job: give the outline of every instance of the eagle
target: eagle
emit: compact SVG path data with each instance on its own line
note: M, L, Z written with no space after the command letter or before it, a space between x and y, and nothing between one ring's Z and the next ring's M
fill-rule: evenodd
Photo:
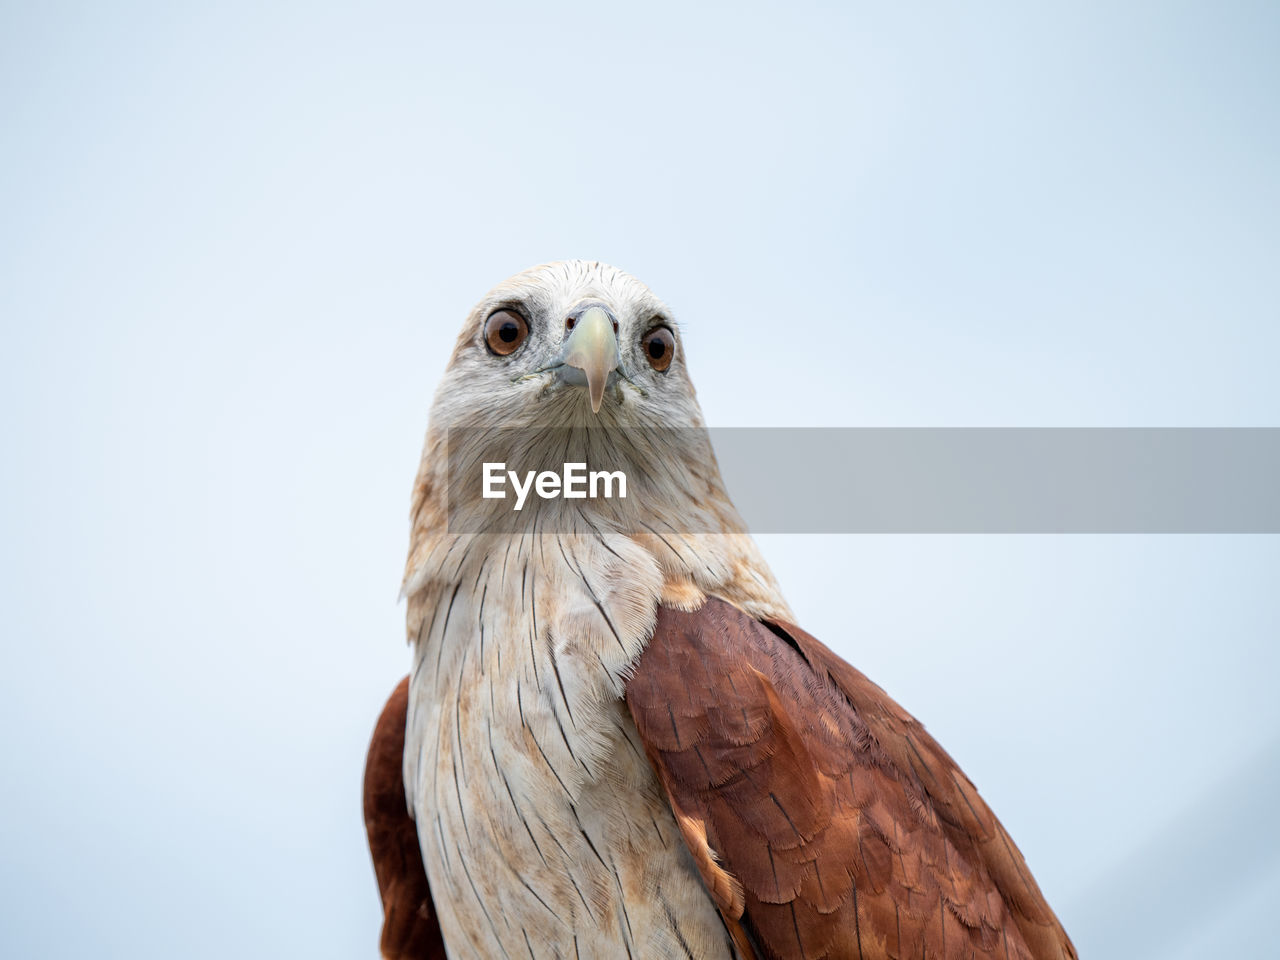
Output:
M377 720L364 775L364 817L384 913L380 949L388 960L435 958L957 958L1067 960L1077 953L1012 840L964 773L923 726L876 685L799 626L725 490L688 371L681 332L669 309L639 280L609 265L575 259L532 267L495 287L467 316L435 398L412 498L410 546L403 586L413 664ZM532 497L518 513L510 500L482 499L461 477L489 462L495 437L511 437L506 458L534 465L571 460L629 467L648 481L624 497Z

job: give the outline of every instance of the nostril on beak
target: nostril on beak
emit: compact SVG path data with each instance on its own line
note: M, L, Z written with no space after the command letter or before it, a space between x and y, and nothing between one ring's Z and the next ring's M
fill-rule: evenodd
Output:
M568 333L573 331L577 324L580 315L571 315L566 317L565 322L565 332ZM619 331L619 322L611 317L610 321L615 337Z

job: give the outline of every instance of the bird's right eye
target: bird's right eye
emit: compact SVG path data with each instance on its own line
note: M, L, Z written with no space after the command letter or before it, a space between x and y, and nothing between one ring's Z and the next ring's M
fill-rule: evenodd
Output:
M490 352L498 356L508 356L518 349L527 338L529 332L527 323L522 316L511 310L498 310L489 317L485 325L485 341Z

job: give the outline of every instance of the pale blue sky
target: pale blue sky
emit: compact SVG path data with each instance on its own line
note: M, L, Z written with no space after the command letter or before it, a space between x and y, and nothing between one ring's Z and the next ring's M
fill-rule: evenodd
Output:
M528 4L524 5L57 3L0 8L0 600L0 956L374 957L379 913L358 810L362 752L381 700L409 662L396 595L407 534L407 501L430 398L464 313L495 281L538 261L578 255L613 262L650 283L684 324L690 367L712 425L1280 426L1280 9L1258 3ZM921 717L963 765L1010 828L1084 956L1095 958L1261 956L1269 949L1280 886L1280 832L1272 819L1280 776L1280 545L1275 537L768 537L762 543L800 619Z

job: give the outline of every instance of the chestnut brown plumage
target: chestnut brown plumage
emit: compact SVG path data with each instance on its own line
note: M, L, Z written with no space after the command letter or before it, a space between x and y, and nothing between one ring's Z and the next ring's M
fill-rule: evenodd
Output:
M409 680L406 676L395 688L378 718L366 760L363 800L365 826L384 913L380 950L386 960L443 960L446 954L420 853L416 828L406 803L402 773Z
M639 659L626 691L627 704L678 819L690 820L716 859L694 855L710 890L740 882L743 898L714 897L728 923L740 923L763 957L860 958L1072 958L1075 952L1004 829L954 762L921 725L874 684L807 633L787 623L761 623L719 599L709 598L693 613L660 607L654 636Z
M415 665L379 720L366 777L366 819L384 908L383 955L392 959L509 957L726 960L982 958L1072 960L1074 951L1012 842L963 773L916 721L866 678L801 629L724 489L687 370L679 325L640 281L603 264L571 261L534 268L496 287L469 315L435 400L414 496L410 550L403 588ZM484 438L514 428L522 439L509 459L556 457L609 466L623 456L654 482L647 494L610 501L562 499L527 504L516 529L492 519L493 501L451 486L447 465L489 462ZM559 438L565 426L580 429L572 458Z

